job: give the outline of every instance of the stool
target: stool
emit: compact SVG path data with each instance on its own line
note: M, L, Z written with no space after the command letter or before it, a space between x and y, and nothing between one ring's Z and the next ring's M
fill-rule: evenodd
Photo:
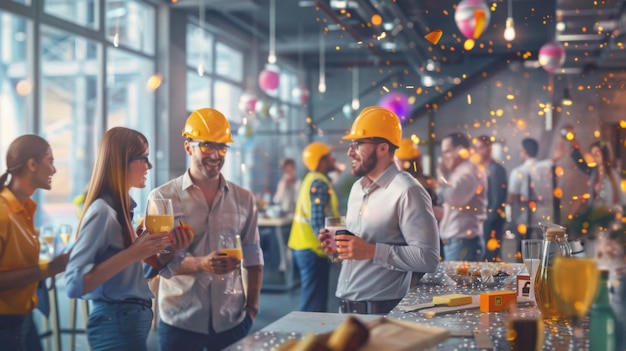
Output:
M76 333L86 333L86 326L88 318L89 312L89 305L87 300L77 299L70 299L69 303L70 309L70 326L69 330L63 330L64 333L70 333L69 343L70 351L75 351L76 345ZM79 303L82 307L83 313L84 329L76 329L77 315L77 310ZM91 349L88 344L88 350L92 350Z
M50 303L50 314L47 318L43 318L43 326L45 331L39 335L41 339L46 339L45 348L46 351L52 350L51 344L51 339L53 340L55 351L62 351L61 342L59 331L59 306L56 285L56 281L55 277L50 277L50 287L47 289Z

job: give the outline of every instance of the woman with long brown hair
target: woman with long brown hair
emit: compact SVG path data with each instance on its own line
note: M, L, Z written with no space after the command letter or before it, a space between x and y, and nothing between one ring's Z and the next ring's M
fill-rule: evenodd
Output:
M39 262L40 244L38 240L38 234L34 227L34 215L38 205L30 198L36 189L50 190L52 177L56 172L52 151L47 141L37 135L23 135L14 140L10 145L6 157L7 170L0 176L0 346L3 350L24 350L36 348L33 343L40 347L38 336L35 332L31 314L38 302L36 290L39 281L62 272L67 264L68 254L63 254L53 258L50 262Z
M153 295L143 275L142 260L152 258L173 242L169 233L155 233L137 236L131 225L135 203L129 196L130 187L141 188L145 187L147 171L153 167L148 158L148 141L144 135L132 129L116 127L107 131L100 142L79 225L66 273L67 294L71 297L93 300L93 308L90 313L87 326L88 339L92 350L126 350L139 351L146 350L146 340L152 320L151 304ZM189 244L191 238L188 232L178 228L173 232L176 239L170 249L169 257L157 257L162 265L172 258L176 251Z

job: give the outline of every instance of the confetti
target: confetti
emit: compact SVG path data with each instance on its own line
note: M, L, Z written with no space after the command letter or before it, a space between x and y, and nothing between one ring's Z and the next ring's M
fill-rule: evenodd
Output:
M432 44L435 45L437 45L443 34L442 30L438 29L435 30L425 35L424 38Z

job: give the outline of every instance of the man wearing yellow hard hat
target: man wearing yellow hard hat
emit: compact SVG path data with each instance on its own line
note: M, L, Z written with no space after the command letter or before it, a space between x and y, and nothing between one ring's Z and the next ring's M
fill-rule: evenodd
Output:
M150 194L150 198L168 198L172 200L175 223L192 229L195 233L193 241L183 253L159 272L164 279L160 279L158 299L159 307L158 343L160 351L199 350L206 348L212 350L222 349L244 337L249 331L258 311L259 297L262 280L263 256L260 246L255 199L252 193L225 179L221 172L229 146L233 141L229 122L223 114L213 108L204 108L192 112L185 124L182 132L184 149L189 158L190 167L184 174L157 188ZM239 234L242 248L242 259L220 252L220 235L233 237ZM237 274L233 289L227 290L227 279L218 279L230 272L238 272L240 265L248 272L246 295L243 288L243 283Z
M349 133L343 139L349 141L348 155L351 159L352 174L360 178L352 185L347 205L346 228L355 235L337 235L337 254L342 263L336 294L340 300L342 313L387 314L402 299L408 290L412 272L435 272L439 261L439 245L437 224L433 211L430 197L422 185L408 173L400 171L394 163L394 153L400 144L402 136L402 126L396 114L381 107L373 106L363 109L354 122ZM336 251L330 244L330 237L328 231L321 231L319 237L327 254L332 254Z
M309 171L301 183L288 245L293 251L295 262L300 274L301 287L300 311L327 312L327 294L329 281L330 262L317 238L317 234L324 226L326 216L335 217L339 215L338 206L338 200L328 173L337 170L335 159L332 155L330 146L320 142L313 142L306 147L302 154L303 162Z

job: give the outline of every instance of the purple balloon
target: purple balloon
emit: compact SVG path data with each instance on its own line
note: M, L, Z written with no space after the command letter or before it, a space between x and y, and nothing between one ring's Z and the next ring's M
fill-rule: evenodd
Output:
M404 122L410 116L411 108L407 96L401 93L395 92L391 92L387 94L379 101L378 106L385 108L393 112Z
M262 90L267 93L273 91L277 89L279 85L279 73L275 71L267 69L265 69L259 74L258 81L259 85Z

